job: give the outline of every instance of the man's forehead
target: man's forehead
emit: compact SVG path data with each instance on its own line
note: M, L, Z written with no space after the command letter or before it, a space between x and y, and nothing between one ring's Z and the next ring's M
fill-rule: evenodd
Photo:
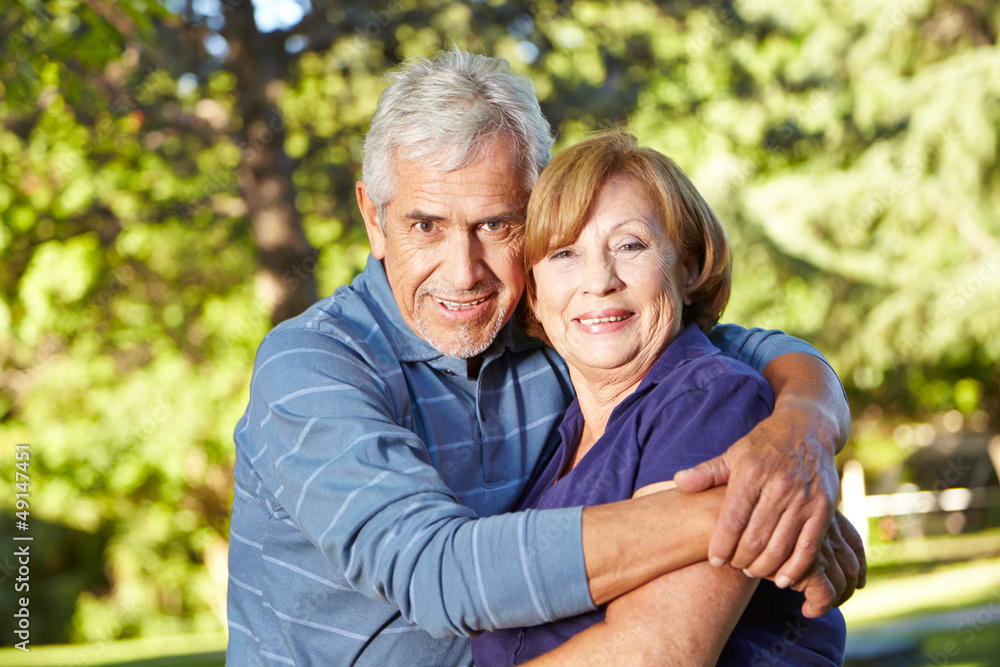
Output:
M511 137L505 134L490 137L483 137L476 141L468 144L454 143L439 139L425 139L395 146L390 156L393 162L401 161L436 169L443 172L450 172L467 167L482 158L490 159L498 154L518 155L517 142Z
M478 209L508 209L521 214L529 193L525 190L522 170L508 155L482 152L479 157L470 164L451 169L447 169L438 164L400 158L394 160L396 186L394 194L389 203L396 211L397 215L409 215L413 211L421 211L423 217L447 215L447 209L457 207L470 207ZM496 210L483 215L500 215L503 210Z

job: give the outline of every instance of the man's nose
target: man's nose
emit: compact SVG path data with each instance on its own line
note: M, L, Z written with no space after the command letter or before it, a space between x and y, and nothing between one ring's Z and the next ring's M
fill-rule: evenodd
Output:
M602 297L618 291L624 287L624 283L620 280L614 259L605 254L589 256L584 263L584 273L581 288L584 293L594 296Z
M447 278L455 290L469 290L486 277L486 270L483 260L483 249L481 243L474 233L456 233L446 247L447 256L445 260L449 269Z

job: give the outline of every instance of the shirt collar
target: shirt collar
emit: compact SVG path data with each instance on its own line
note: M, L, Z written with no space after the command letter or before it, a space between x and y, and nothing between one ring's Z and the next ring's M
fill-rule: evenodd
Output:
M701 331L697 324L688 324L668 346L643 379L639 388L648 385L657 384L677 368L696 358L720 353Z
M389 341L398 359L404 362L430 361L447 357L415 333L402 316L390 286L381 261L369 255L366 268L354 283L363 298L368 301L374 317ZM484 365L493 359L501 356L505 349L517 352L543 346L542 342L524 333L517 324L518 317L515 311L485 353Z

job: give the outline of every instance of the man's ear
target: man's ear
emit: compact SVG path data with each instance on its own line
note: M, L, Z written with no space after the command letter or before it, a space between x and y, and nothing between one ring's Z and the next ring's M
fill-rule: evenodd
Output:
M356 181L356 196L358 205L364 220L366 232L369 240L372 255L379 260L384 259L386 242L378 220L377 208L368 195L366 186L363 181Z
M692 301L691 295L700 284L700 269L697 257L693 257L685 260L685 272L686 276L684 280L683 293L683 300L685 305L691 305Z

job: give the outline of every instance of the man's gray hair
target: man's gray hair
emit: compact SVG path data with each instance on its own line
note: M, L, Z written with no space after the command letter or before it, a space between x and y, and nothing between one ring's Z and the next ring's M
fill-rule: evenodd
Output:
M519 159L525 192L530 192L541 170L550 159L553 140L550 125L541 112L533 85L527 77L513 72L506 60L453 50L439 53L432 61L422 58L411 60L401 69L388 75L389 85L381 96L365 140L362 174L370 199L376 206L379 225L385 233L386 207L395 194L396 184L393 157L408 159L445 172L461 169L471 164L490 141L506 136L514 142Z

